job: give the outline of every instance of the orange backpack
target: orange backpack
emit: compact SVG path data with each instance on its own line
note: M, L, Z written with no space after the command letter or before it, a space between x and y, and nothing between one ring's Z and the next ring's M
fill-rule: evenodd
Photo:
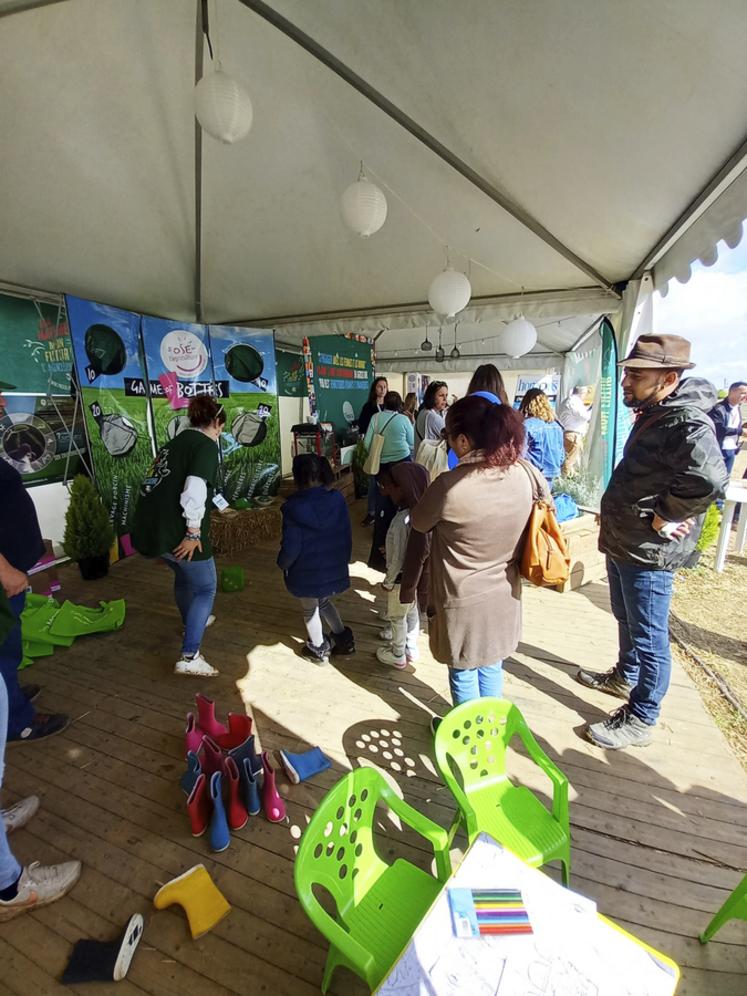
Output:
M524 545L519 564L521 576L532 584L542 587L555 587L568 581L571 562L566 543L555 514L553 501L545 477L529 461L519 460L532 481L533 504L525 534Z

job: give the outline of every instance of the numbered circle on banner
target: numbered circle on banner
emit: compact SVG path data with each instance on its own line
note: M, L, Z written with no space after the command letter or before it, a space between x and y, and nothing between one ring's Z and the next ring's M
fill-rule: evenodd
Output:
M237 343L227 350L224 357L224 364L231 377L240 382L251 382L260 377L264 368L264 361L262 355L253 347L245 343Z
M84 346L91 370L97 375L115 375L122 371L126 363L127 358L125 346L119 334L109 326L97 323L89 327L85 333Z
M32 474L41 470L55 458L57 449L55 432L44 420L30 413L18 413L4 416L0 424L0 449L2 457L22 475Z

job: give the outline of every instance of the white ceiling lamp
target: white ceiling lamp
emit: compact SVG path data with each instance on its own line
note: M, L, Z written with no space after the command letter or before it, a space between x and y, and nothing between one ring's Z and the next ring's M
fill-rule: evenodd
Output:
M447 267L432 280L428 292L428 300L435 313L447 317L453 317L467 306L470 300L472 291L470 282L466 275L449 267Z
M369 237L381 229L386 220L388 208L386 197L379 187L367 179L363 162L361 162L358 179L345 190L341 197L341 210L344 221L351 230L362 238Z
M213 72L201 77L194 90L194 104L196 117L203 130L217 140L226 144L232 144L244 138L252 127L253 111L251 100L248 93L242 84L218 68Z
M507 324L499 335L499 342L502 352L513 358L517 358L531 351L537 341L537 328L521 314Z

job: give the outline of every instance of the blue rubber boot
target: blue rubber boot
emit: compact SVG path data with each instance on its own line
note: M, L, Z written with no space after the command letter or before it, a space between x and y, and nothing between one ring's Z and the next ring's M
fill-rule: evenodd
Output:
M190 751L187 755L187 769L180 779L180 786L187 796L190 795L198 778L201 773L201 765L200 760L196 753Z
M250 760L252 773L256 780L259 775L260 784L263 771L261 758L257 754L255 748L255 739L253 734L248 736L242 744L235 748L229 751L229 756L233 758L240 772L242 771L243 766L243 762L245 758Z
M294 784L304 781L331 767L331 762L323 753L318 746L298 755L285 750L276 751L276 755L283 768L288 779Z
M211 849L215 852L221 852L229 847L231 839L222 794L222 774L214 771L210 780L210 794L213 805L213 811L210 824L209 837Z
M250 758L246 757L243 761L240 770L241 785L245 804L248 813L252 816L259 814L261 810L261 803L258 779L252 771Z

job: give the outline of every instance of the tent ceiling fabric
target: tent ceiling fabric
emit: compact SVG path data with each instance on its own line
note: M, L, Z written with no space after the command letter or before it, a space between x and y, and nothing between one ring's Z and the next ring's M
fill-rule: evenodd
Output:
M624 280L742 140L747 89L747 21L742 0L630 0L626 3L465 0L271 0L277 9L360 74L611 281ZM255 117L249 137L233 147L203 139L203 308L206 321L228 321L380 307L424 300L429 283L445 261L441 239L485 264L469 271L475 296L588 287L589 279L332 73L237 0L210 3L211 35L224 70L240 79L251 93ZM194 123L192 107L196 3L192 0L68 0L3 18L0 34L2 158L0 280L52 290L64 290L141 311L188 319L194 316ZM390 188L388 222L373 239L359 240L343 226L338 196L356 176L360 158ZM730 210L747 214L743 190ZM454 266L469 264L454 251Z

